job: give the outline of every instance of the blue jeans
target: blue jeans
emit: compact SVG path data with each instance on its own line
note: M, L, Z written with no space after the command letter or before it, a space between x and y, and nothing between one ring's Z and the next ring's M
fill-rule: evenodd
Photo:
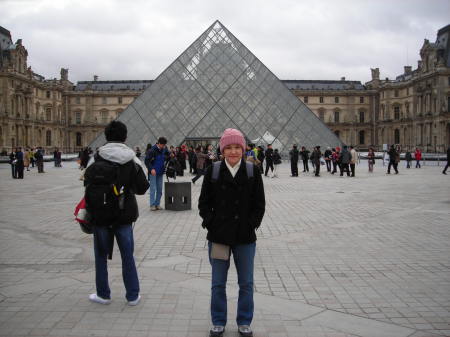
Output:
M94 226L94 249L95 257L96 279L96 285L97 295L102 298L107 299L111 299L111 293L108 282L107 260L108 250L110 243L115 237L120 251L122 262L122 275L126 291L126 300L131 301L136 300L139 294L139 282L134 258L133 254L134 248L133 230L131 225L119 225L110 230L106 227Z
M159 206L160 204L160 200L162 195L162 191L163 175L159 175L153 176L154 175L149 175L150 191L150 206Z
M250 325L252 321L254 309L253 294L253 280L254 262L256 243L246 244L232 246L231 249L238 276L239 292L237 314L236 320L238 325ZM213 325L225 326L227 322L227 306L226 287L228 270L230 265L230 260L226 261L217 259L211 259L211 247L212 243L208 241L208 250L209 258L212 268L211 303L211 316Z

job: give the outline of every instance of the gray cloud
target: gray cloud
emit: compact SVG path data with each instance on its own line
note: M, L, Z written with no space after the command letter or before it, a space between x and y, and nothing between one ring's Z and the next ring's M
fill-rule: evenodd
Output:
M369 80L371 67L380 67L382 76L391 78L402 72L403 67L407 62L415 67L424 37L434 41L438 29L448 24L449 0L421 1L417 0L375 1L362 0L334 1L311 1L277 0L269 1L245 0L212 1L194 0L190 1L138 0L128 2L103 0L99 1L37 0L33 1L0 1L1 25L10 30L14 39L22 38L29 53L29 63L35 71L47 77L58 77L60 67L70 68L70 77L72 81L92 79L92 75L97 74L102 79L154 79L208 27L217 18L281 79L339 79L342 75L348 79L365 81Z

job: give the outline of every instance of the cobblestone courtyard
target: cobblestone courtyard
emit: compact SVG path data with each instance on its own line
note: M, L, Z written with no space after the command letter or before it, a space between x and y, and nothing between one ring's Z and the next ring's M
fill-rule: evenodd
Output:
M266 215L258 232L257 251L255 263L255 316L253 325L255 336L327 336L402 337L450 336L450 178L441 173L442 167L428 167L406 170L402 162L399 175L387 175L379 160L374 174L368 175L365 162L357 167L357 178L342 178L323 172L320 178L302 174L297 178L290 178L288 164L283 164L278 179L264 178L267 202ZM135 253L141 284L142 302L136 307L127 307L121 275L120 256L116 246L110 268L110 279L113 301L108 307L88 302L88 294L95 292L92 237L81 232L71 215L83 192L76 163L63 163L64 167L58 169L46 162L46 173L27 172L24 181L12 180L8 164L0 166L0 336L206 336L209 328L210 268L207 256L205 236L197 210L197 201L202 181L193 186L193 210L183 212L158 211L150 213L147 195L138 197L141 215L135 226ZM237 291L236 272L232 265L229 276L229 318L225 336L238 336L235 320Z

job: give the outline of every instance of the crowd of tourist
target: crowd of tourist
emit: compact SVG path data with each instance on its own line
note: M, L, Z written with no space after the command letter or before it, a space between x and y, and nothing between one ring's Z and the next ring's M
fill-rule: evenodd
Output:
M357 150L352 146L337 147L333 148L329 147L322 153L320 145L309 150L304 146L300 147L294 144L288 153L288 159L291 171L291 177L299 177L299 171L298 164L302 165L303 173L310 173L310 166L315 177L320 177L320 172L325 171L333 175L337 173L341 176L355 177L356 166L360 161L360 156ZM176 177L184 176L184 172L189 168L189 173L193 175L192 181L193 185L206 172L206 168L216 161L221 160L220 147L215 150L211 144L205 146L199 145L195 147L184 144L178 147L170 146L166 149L163 171L170 178L176 179ZM29 171L36 166L39 173L44 173L44 159L45 151L42 147L26 148L17 147L8 154L13 179L23 179L25 171ZM279 178L278 166L283 162L278 149L274 149L271 143L265 148L259 145L248 144L244 153L245 160L253 162L266 177ZM383 166L387 166L386 174L391 174L391 169L398 175L401 151L400 146L391 145L389 149L384 151L381 159ZM406 169L410 169L414 160L416 168L420 168L423 158L421 150L417 147L414 151L406 150L404 157ZM85 147L79 151L77 161L81 170L85 169L95 152L89 147ZM377 157L373 148L369 148L366 158L368 163L368 172L373 174ZM52 153L55 167L62 167L62 152L56 147ZM447 152L447 164L441 173L446 174L450 157L450 146ZM139 147L135 147L136 158L141 159L142 153ZM149 144L144 153L145 157L153 146Z

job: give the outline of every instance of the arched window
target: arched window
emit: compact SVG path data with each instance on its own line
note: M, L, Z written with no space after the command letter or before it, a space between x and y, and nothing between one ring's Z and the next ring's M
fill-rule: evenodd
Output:
M76 146L82 146L82 134L79 132L77 132L76 135Z
M50 130L47 130L46 133L46 146L51 146L52 144L52 135Z
M361 145L365 144L365 131L361 130L360 132L359 130L359 144Z
M360 123L364 123L365 121L365 112L364 110L360 110L359 113L359 121Z
M79 110L75 112L75 123L77 124L81 124L81 110L80 112Z
M396 144L400 144L400 133L399 129L395 129L394 134L394 143Z
M340 118L339 114L340 116L340 112L339 110L335 110L334 113L334 121L335 123L339 123Z

